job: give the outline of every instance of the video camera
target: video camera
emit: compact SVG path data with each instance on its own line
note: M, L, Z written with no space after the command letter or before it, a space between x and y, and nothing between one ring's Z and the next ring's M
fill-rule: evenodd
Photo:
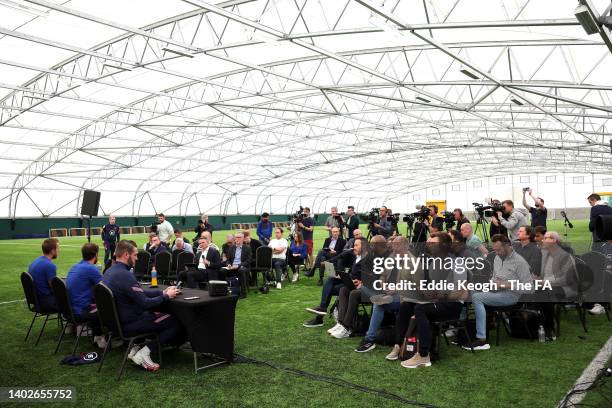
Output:
M455 223L454 215L453 212L447 211L443 211L440 215L441 218L443 218L445 226L445 230L450 230L454 227Z
M415 212L410 214L406 214L402 219L405 223L411 224L415 222L415 220L422 222L429 217L430 212L429 208L425 206L421 206L419 210Z
M303 212L304 210L302 206L300 206L298 210L292 215L292 220L294 224L301 223L304 219L305 217Z
M502 204L493 200L490 205L486 205L479 203L472 203L474 210L478 213L479 217L493 217L498 212L503 212L504 208Z
M373 230L374 228L374 224L378 223L380 219L379 209L377 208L372 208L368 214L360 215L360 217L363 221L367 221L368 223L368 230Z

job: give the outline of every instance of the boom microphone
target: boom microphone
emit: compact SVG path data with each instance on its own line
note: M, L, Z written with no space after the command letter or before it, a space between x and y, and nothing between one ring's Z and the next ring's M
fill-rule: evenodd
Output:
M564 218L566 223L567 223L569 228L573 228L573 224L571 223L567 217L566 212L562 210L560 213L563 218Z

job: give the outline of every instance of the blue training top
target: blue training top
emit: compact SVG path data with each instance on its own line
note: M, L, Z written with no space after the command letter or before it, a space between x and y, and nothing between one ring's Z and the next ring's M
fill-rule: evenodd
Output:
M70 297L70 303L74 313L78 315L87 310L88 306L94 302L93 289L96 284L102 280L102 276L96 266L84 260L83 260L71 267L68 273L66 282Z
M46 256L40 256L33 261L28 268L28 272L33 278L37 293L39 297L43 297L52 296L52 292L48 282L56 275L56 265L49 260Z

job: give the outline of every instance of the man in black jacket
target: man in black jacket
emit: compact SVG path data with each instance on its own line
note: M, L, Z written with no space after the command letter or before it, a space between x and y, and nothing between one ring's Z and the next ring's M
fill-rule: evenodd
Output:
M591 206L589 226L589 231L593 232L593 241L592 250L600 252L601 248L604 243L599 241L596 236L594 231L596 218L600 215L612 215L612 207L609 206L607 202L602 200L599 194L594 193L589 195L587 199Z
M341 252L345 245L345 240L340 237L340 229L334 226L331 230L331 237L325 239L322 249L318 253L313 267L306 275L310 277L314 276L315 269L319 268L319 279L318 284L320 287L323 283L323 278L324 270L321 266L322 262L327 261L334 257Z
M348 239L350 239L354 238L354 231L359 228L359 216L355 213L354 206L348 206L346 215L347 215L346 227L348 232Z
M223 280L228 276L237 276L241 287L240 296L242 298L246 297L248 281L247 277L250 271L251 260L252 258L251 248L244 244L244 235L241 231L235 234L234 245L228 248L226 267L221 268L220 279Z
M187 282L188 288L196 288L198 282L207 282L210 280L218 279L218 274L221 267L221 257L218 251L210 246L210 239L207 237L203 237L199 240L200 245L193 261L197 264L197 269L193 269L185 271L181 271L178 276L178 281Z

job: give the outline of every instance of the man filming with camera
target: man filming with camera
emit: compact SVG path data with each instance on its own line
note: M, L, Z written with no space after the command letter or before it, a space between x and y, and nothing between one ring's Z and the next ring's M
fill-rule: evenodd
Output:
M503 211L497 211L497 217L491 217L491 223L497 226L501 225L507 229L510 240L515 242L519 237L519 229L523 226L529 225L524 214L514 208L514 203L510 200L506 200L501 203ZM507 215L507 218L503 217Z
M528 187L523 189L523 206L528 210L531 215L531 227L541 226L546 228L547 210L544 206L544 201L542 198L534 196L531 188ZM527 202L527 194L534 200L534 207L530 206Z
M469 223L469 221L460 208L455 208L453 211L453 218L455 222L455 229L459 231L461 230L461 225L467 223Z
M347 238L350 239L354 238L354 231L359 228L359 218L357 214L355 213L354 206L350 205L352 206L348 206L346 215L348 217L346 221L347 234Z
M438 215L438 209L437 205L433 204L428 206L429 210L429 219L425 219L423 222L427 228L430 234L437 232L444 231L444 218Z
M387 207L383 206L379 210L379 218L378 222L374 222L372 225L373 228L372 233L373 236L378 235L382 235L386 240L393 234L394 230L394 226L388 216L388 211Z
M331 207L331 214L327 219L325 223L324 228L329 231L329 235L331 238L333 228L338 228L342 237L343 229L345 223L343 217L338 212L337 207Z
M302 215L301 219L298 219L297 226L297 232L302 232L304 242L307 246L308 261L308 265L312 265L313 259L312 260L313 248L313 241L314 221L310 214L310 207L304 207L302 211Z

